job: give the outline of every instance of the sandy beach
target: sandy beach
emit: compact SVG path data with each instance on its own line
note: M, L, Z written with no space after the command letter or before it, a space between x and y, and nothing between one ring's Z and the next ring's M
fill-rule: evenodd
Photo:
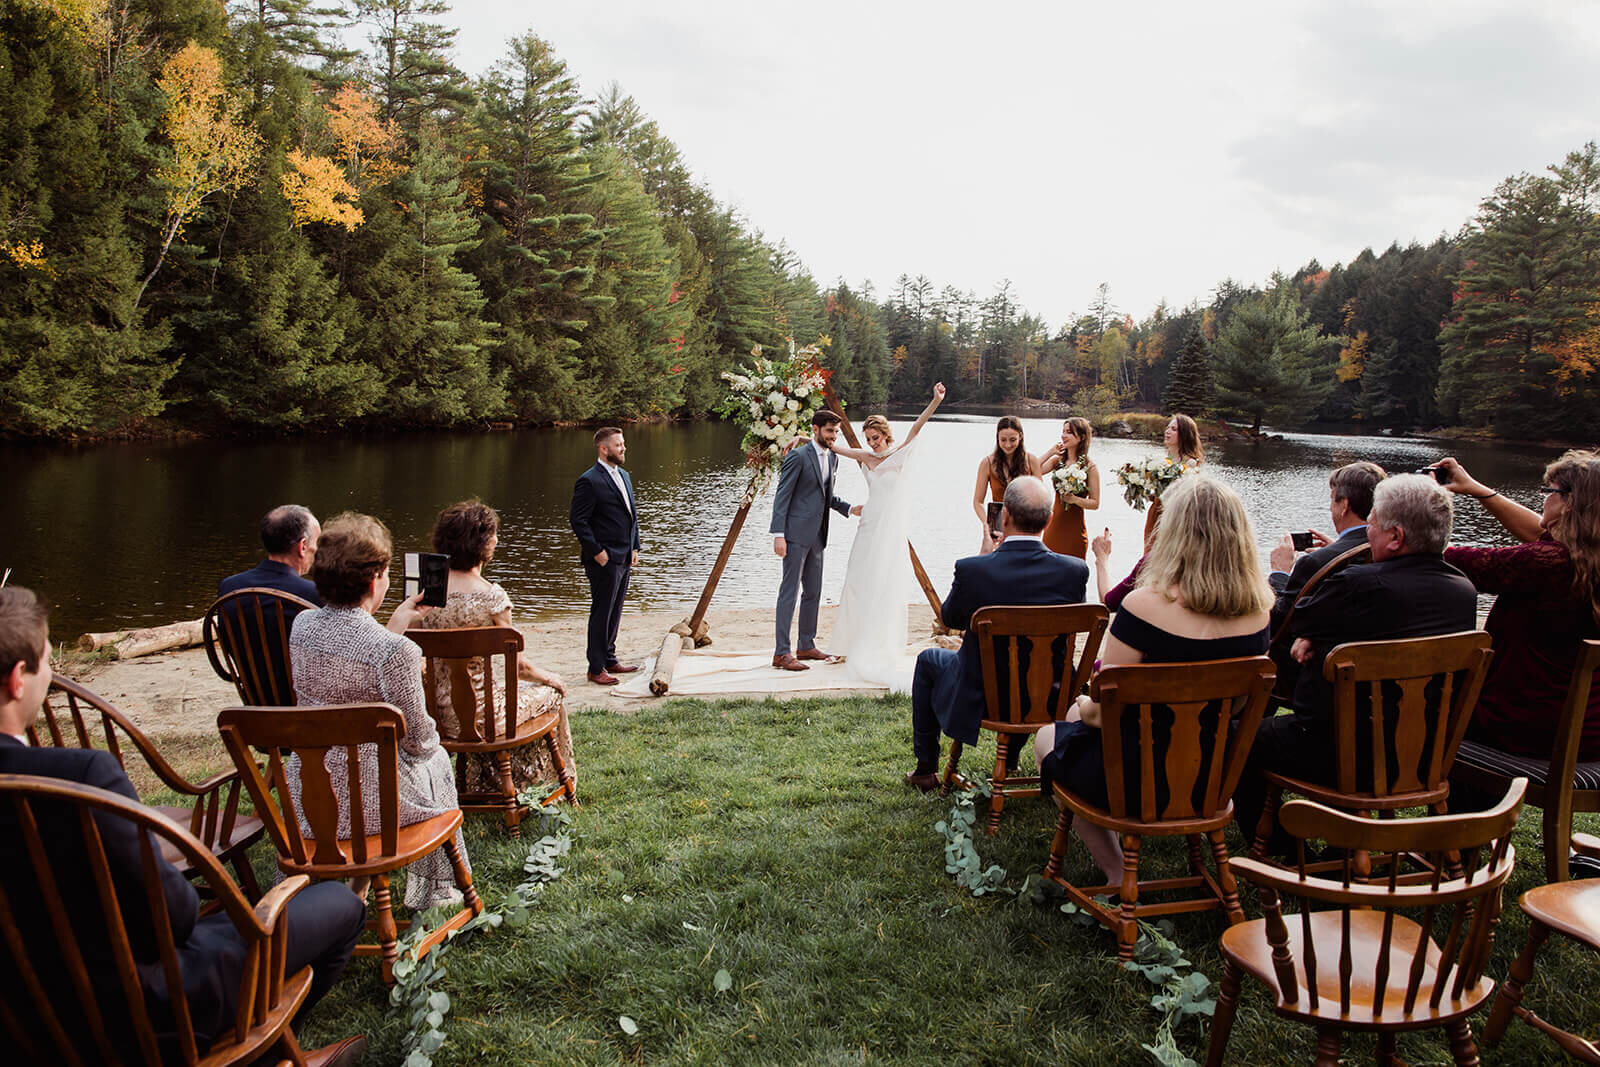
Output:
M235 688L215 674L202 647L86 666L63 665L60 672L83 683L129 715L145 732L155 736L210 734L219 709L240 702ZM526 638L526 654L542 667L557 672L568 685L568 710L595 709L624 712L654 698L623 698L587 681L584 651L587 616L574 615L519 626ZM770 653L773 641L772 609L709 611L707 621L715 650ZM618 642L618 655L624 663L643 663L657 653L669 628L686 617L690 608L624 614ZM926 602L910 606L907 641L916 649L932 645L932 612ZM836 607L824 606L819 615L819 647L826 649ZM727 692L704 698L723 699L750 694ZM814 690L806 696L829 695L830 690Z

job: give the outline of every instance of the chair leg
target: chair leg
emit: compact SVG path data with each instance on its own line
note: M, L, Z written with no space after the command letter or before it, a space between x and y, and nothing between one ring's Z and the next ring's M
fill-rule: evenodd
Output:
M393 915L389 873L373 875L372 883L375 890L376 918L376 929L381 951L381 974L386 987L394 984L393 969L399 958L397 949L398 929Z
M443 845L453 869L456 884L463 894L464 903L475 916L482 913L484 905L474 886L471 874L465 863L463 853L457 842L456 836L452 835Z
M961 742L952 739L950 752L941 784L941 792L947 794L953 789L958 778L957 769L963 746Z
M1122 836L1123 859L1123 874L1120 893L1119 959L1131 961L1138 934L1136 912L1138 896L1138 873L1141 838L1133 834L1126 834Z
M1342 1040L1341 1031L1334 1027L1319 1027L1317 1031L1318 1036L1314 1064L1318 1067L1339 1067L1339 1056Z
M1044 871L1044 878L1060 881L1061 877L1061 869L1071 832L1070 830L1072 818L1071 813L1068 809L1063 808L1058 811L1056 831L1052 842L1050 856Z
M565 797L575 810L580 808L576 795L575 775L568 761L562 756L557 740L556 731L552 730L545 738L545 742L549 749L559 782L559 786L541 801L541 806L547 806Z
M306 1057L291 1027L287 1024L272 1047L273 1055L271 1061L275 1064L289 1063L295 1067L305 1067Z
M1512 964L1506 979L1499 987L1484 1033L1484 1043L1491 1048L1499 1044L1515 1012L1521 1005L1525 985L1532 975L1536 956L1549 936L1550 928L1536 920L1530 920L1529 938L1525 947Z
M522 813L512 778L510 753L506 750L495 753L495 758L501 791L501 800L505 808L504 820L510 837L514 839L520 839L520 824Z
M1005 802L1004 789L1006 778L1006 765L1011 735L1002 733L997 736L996 761L991 783L991 793L989 817L986 832L990 837L998 833L1001 814Z
M1225 966L1211 1026L1211 1035L1205 1067L1222 1067L1240 996L1242 970L1230 960Z
M1394 1067L1396 1059L1397 1034L1393 1031L1383 1031L1378 1034L1378 1043L1376 1061L1379 1067Z
M1455 1064L1459 1067L1481 1067L1476 1044L1472 1036L1470 1025L1465 1019L1459 1019L1446 1027Z
M1234 925L1245 921L1237 890L1237 885L1229 864L1223 829L1218 829L1210 832L1209 837L1213 858L1217 871L1219 885L1223 891L1222 903L1230 925Z
M1267 849L1276 826L1276 814L1282 800L1282 788L1276 785L1269 784L1265 793L1263 806L1255 832L1255 837L1248 854L1252 860L1264 860L1267 855Z
M1202 847L1200 835L1185 835L1185 844L1187 860L1190 874L1198 876L1202 874L1204 867L1204 851Z

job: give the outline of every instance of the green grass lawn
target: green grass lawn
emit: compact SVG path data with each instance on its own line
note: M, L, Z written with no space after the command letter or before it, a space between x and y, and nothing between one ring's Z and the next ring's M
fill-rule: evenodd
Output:
M453 998L439 1064L660 1063L1144 1063L1159 1020L1143 977L1117 968L1112 935L1009 895L975 898L944 873L943 838L932 829L952 802L912 792L899 782L909 760L909 704L904 698L771 702L674 701L627 714L585 710L574 715L581 800L564 875L544 889L528 926L488 931L450 950L441 988ZM371 1064L396 1063L407 1021L391 1010L374 961L354 961L303 1037L308 1047L357 1031L372 1039ZM1600 1035L1595 958L1552 940L1526 1002L1557 1023ZM1272 1016L1264 987L1246 984L1229 1062L1263 1064L1310 1062L1314 1035ZM1014 888L1046 861L1055 816L1042 800L1009 805L998 837L978 840L984 861L1002 864ZM467 838L476 880L491 900L520 881L528 842L512 842L496 819L469 816ZM1501 977L1526 936L1514 897L1540 879L1536 811L1517 839L1521 859L1498 936L1493 975ZM1176 916L1176 939L1199 970L1218 981L1220 914ZM1562 1062L1552 1042L1516 1023L1500 1049L1484 1051L1485 1063ZM1400 1054L1411 1063L1450 1063L1442 1033L1427 1032L1401 1040ZM1146 871L1176 873L1183 865L1181 841L1156 841L1146 847ZM1192 1022L1176 1033L1182 1050L1203 1060L1208 1034ZM1352 1036L1346 1057L1370 1061L1375 1043ZM1075 843L1066 872L1087 878L1090 861ZM990 742L968 756L971 773L993 763ZM733 975L730 991L713 988L719 968ZM631 1037L618 1024L624 1014L638 1023Z

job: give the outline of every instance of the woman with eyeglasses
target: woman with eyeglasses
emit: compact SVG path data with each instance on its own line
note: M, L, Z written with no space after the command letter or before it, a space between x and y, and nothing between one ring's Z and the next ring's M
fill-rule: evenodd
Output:
M1444 484L1449 491L1477 499L1520 544L1508 547L1449 547L1445 560L1467 574L1481 594L1498 595L1484 628L1493 636L1494 655L1467 737L1502 750L1529 757L1548 758L1553 747L1557 718L1564 701L1582 639L1600 638L1600 451L1572 449L1544 469L1544 506L1538 514L1475 480L1459 462L1449 457L1437 464L1451 476ZM1580 760L1600 760L1600 685L1590 697L1579 754Z

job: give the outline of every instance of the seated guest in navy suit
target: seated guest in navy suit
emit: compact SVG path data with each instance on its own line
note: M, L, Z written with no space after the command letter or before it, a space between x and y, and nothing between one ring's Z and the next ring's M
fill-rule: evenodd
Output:
M973 613L984 606L1073 604L1084 601L1089 569L1083 560L1054 553L1044 546L1040 536L1049 520L1055 496L1040 477L1024 476L1013 479L1006 488L1001 516L1002 537L993 552L957 560L950 592L941 609L941 619L950 628L967 630L959 653L939 648L925 649L917 658L912 687L912 722L915 769L905 775L905 782L927 792L940 787L936 771L943 733L969 746L977 742L985 705L977 636L968 628Z
M52 677L46 608L31 591L0 587L0 774L22 774L56 778L108 790L134 801L139 799L116 757L104 750L27 746L25 735L45 700ZM200 1055L233 1023L246 952L231 919L223 913L202 917L196 889L158 851L156 861ZM348 962L364 925L365 905L343 883L329 881L307 887L289 900L281 920L287 923L286 976L308 965L314 970L310 990L291 1025L298 1030L314 1004L329 990ZM76 938L89 966L91 983L106 990L107 1001L123 1002L123 993L104 941L104 928L91 920L103 908L93 879L59 879L56 887L74 920ZM125 919L147 914L139 838L132 823L106 814L96 819ZM168 1063L177 1061L176 1034L162 1034L164 1018L170 1021L165 977L154 939L134 944L141 986ZM73 825L40 827L45 847L58 871L81 868L84 841ZM0 864L0 881L12 908L25 908L40 892L29 863ZM16 1008L24 1027L37 1020L23 1008L32 1001L15 967L0 965L0 1000ZM321 1067L354 1063L366 1046L365 1037L354 1037L306 1054L307 1063ZM0 812L0 853L16 858L23 849L14 811ZM35 963L52 958L56 935L47 923L24 927L23 936L40 939L30 954ZM68 987L65 970L37 975L47 989ZM141 940L130 922L130 941Z
M297 505L283 505L270 510L261 520L260 533L267 555L255 568L224 578L218 586L218 597L244 589L267 588L294 595L319 607L324 604L313 582L304 576L311 570L321 530L317 519L307 508ZM222 609L231 625L241 627L250 645L283 651L281 656L268 655L267 667L273 675L272 689L257 698L264 703L294 704L287 654L288 628L303 608L289 603L282 604L284 631L280 633L276 610L264 610L259 624L264 633L256 634L257 616L252 608L229 603Z
M282 505L271 510L261 519L260 534L267 556L255 568L224 578L219 584L217 597L242 589L264 587L292 594L321 607L322 602L313 583L304 576L310 571L321 528L315 516L305 507L298 505Z

